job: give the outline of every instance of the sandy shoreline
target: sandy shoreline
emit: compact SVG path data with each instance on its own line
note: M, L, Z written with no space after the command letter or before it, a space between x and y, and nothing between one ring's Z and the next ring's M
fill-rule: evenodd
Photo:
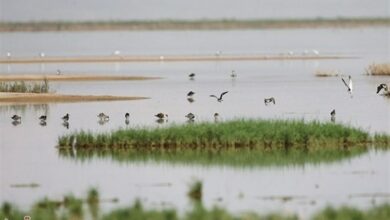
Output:
M80 56L64 57L56 56L48 57L50 56L42 57L12 57L8 58L4 57L0 58L0 63L10 64L27 63L76 63L97 62L95 63L104 62L177 62L186 61L184 62L193 61L239 61L274 60L306 60L329 59L352 59L357 57L344 56L338 55L287 55L281 54L283 55L180 55L158 56L138 56L134 55L128 56L123 55L99 56Z
M144 99L148 99L148 97L123 96L96 95L69 95L50 93L43 94L31 93L4 93L0 92L0 103L9 104L15 104L38 103L42 103L65 102L81 102L104 101L137 100Z
M135 80L147 80L162 79L159 77L154 77L132 76L123 76L97 75L93 75L71 74L54 75L34 74L0 74L0 82L3 81L42 81L46 79L46 80L51 81L111 81L130 80L128 81Z

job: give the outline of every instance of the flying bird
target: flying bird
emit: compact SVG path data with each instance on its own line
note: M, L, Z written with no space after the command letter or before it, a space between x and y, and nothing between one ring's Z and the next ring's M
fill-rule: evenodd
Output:
M275 104L275 100L274 97L269 97L271 98L265 98L264 101L265 105L267 105L272 102L274 104Z
M384 91L388 92L388 86L385 84L384 83L380 84L377 88L377 95L383 88Z
M348 83L343 79L345 78L341 78L342 80L342 81L347 88L348 92L352 95L353 89L353 84L351 75L349 75L348 78Z
M228 91L226 91L222 93L221 92L220 97L218 97L215 95L210 95L210 97L212 97L216 98L218 102L222 102L224 100L222 99L224 95L228 93Z

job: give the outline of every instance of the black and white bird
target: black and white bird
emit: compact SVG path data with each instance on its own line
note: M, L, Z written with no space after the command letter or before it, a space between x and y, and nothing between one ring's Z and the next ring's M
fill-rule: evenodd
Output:
M194 114L190 112L191 113L188 113L185 117L189 119L187 120L194 120L195 119L195 115Z
M189 98L194 96L193 95L196 93L192 91L191 91L187 93L187 97Z
M187 76L189 76L190 80L193 80L196 74L195 73L191 73Z
M377 88L377 95L382 89L386 92L388 92L388 86L385 84L384 83L380 84Z
M125 113L125 124L128 125L130 121L129 118L130 118L130 114L129 113Z
M353 84L351 75L349 75L348 78L348 84L345 79L344 81L344 78L342 78L341 77L342 81L347 88L347 90L352 96L353 90Z
M219 120L219 113L214 113L214 122L218 122Z
M333 109L330 114L331 116L331 121L334 122L335 122L336 113L335 109Z
M224 95L228 93L228 91L224 91L226 92L221 93L219 97L218 97L215 95L210 95L210 97L212 97L216 98L218 102L222 102L224 100L222 99Z
M154 116L160 119L168 118L168 114L162 113L161 112L157 114Z
M99 113L98 116L100 120L104 121L108 121L109 120L109 116L104 114L105 113Z
M16 115L14 115L10 118L13 119L15 121L21 121L21 116L14 114Z
M67 114L62 117L62 118L64 121L68 121L69 119L69 114L67 112Z
M275 103L275 98L273 97L269 97L271 98L265 98L264 101L265 105L269 105L267 104L271 103L275 104L276 102Z
M46 115L41 115L39 118L39 120L44 121L48 118L47 117Z

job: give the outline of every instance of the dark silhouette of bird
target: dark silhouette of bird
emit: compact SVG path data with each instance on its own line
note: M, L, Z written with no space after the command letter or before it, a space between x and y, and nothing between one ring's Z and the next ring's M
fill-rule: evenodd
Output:
M347 90L352 96L353 90L353 84L351 75L349 75L348 78L348 83L343 79L345 78L341 78L342 80L342 81L347 88Z
M193 103L195 101L194 98L190 97L188 97L187 100L189 103Z
M236 72L234 71L236 70L232 70L231 75L230 74L231 78L236 78L237 76Z
M220 97L218 97L215 95L210 95L210 97L212 97L216 98L218 102L222 102L224 100L222 99L224 95L228 93L228 91L226 91L222 93L221 92Z
M125 116L125 124L128 125L130 123L129 118L130 118L130 114L128 113L126 113Z
M194 114L190 112L191 113L188 113L185 117L189 119L190 120L194 120L195 119L195 115Z
M214 122L218 122L219 120L219 113L214 113Z
M41 120L39 124L40 124L40 126L44 127L45 125L46 127L47 123L45 120Z
M62 117L62 118L64 121L68 121L69 119L69 114L67 112L67 114Z
M330 114L331 116L331 121L334 122L335 122L336 113L335 109L333 109Z
M191 80L193 80L196 74L195 73L191 73L188 75Z
M17 115L14 115L10 118L13 119L15 121L21 121L21 116Z
M388 86L385 84L384 83L380 84L377 88L377 95L383 88L384 91L388 92Z
M154 116L160 119L168 118L168 114L166 114L159 112L161 113L159 113Z
M38 118L42 121L44 121L48 118L47 117L46 115L42 115Z
M269 105L267 104L271 103L275 104L276 102L275 103L275 98L273 97L269 97L271 98L265 98L264 101L265 105Z
M191 91L187 93L187 97L191 97L196 93L192 91Z

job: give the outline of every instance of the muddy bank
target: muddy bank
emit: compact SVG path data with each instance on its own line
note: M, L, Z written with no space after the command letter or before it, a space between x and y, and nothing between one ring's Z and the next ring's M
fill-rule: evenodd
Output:
M147 80L162 79L159 77L153 77L133 76L122 76L100 75L92 75L72 74L52 75L32 74L28 74L18 75L20 74L4 75L0 74L0 82L3 81L41 81L47 79L45 80L54 81L108 81L135 80Z
M72 95L58 94L50 93L46 94L24 93L0 93L0 103L9 104L13 104L36 103L41 103L64 102L82 102L105 101L109 101L130 100L134 100L147 99L148 97L124 96L97 95Z

